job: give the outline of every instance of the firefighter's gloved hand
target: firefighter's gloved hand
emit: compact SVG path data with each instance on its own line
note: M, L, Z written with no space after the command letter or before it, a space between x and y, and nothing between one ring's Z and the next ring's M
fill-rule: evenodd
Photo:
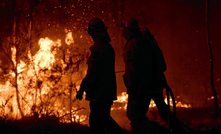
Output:
M80 90L77 92L76 99L81 100L82 100L83 96L83 91Z

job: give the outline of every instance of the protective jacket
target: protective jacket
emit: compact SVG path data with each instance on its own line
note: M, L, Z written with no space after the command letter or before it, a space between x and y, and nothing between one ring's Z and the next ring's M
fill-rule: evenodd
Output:
M88 66L86 77L82 81L80 90L82 90L86 91L86 100L97 102L107 102L112 101L117 99L116 90L116 86L115 65L115 53L113 48L110 43L106 40L98 38L94 40L94 45L90 48L91 54L87 62Z
M162 91L159 89L165 88L167 84L166 78L164 74L164 72L165 72L167 68L166 67L166 63L164 58L163 53L159 46L158 45L158 44L153 34L148 35L150 36L145 36L149 45L153 46L153 73L154 71L153 80L154 80L153 83L153 88L156 90Z
M129 94L138 95L136 96L141 96L152 93L153 92L158 92L158 90L162 91L162 87L161 89L156 88L155 84L159 83L158 82L156 75L162 75L163 71L166 71L165 67L161 67L165 69L160 69L162 68L157 66L159 65L160 66L157 59L156 52L158 52L159 48L158 46L154 45L146 38L141 35L138 34L133 36L129 39L128 40L124 48L124 53L123 55L125 63L125 73L123 77L124 77L125 87L126 85ZM156 72L160 70L161 74Z

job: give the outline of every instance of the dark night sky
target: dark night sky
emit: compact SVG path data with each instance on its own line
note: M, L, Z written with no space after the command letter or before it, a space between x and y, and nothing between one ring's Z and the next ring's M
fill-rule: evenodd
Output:
M206 2L201 0L170 0L166 1L160 0L152 0L146 1L138 0L129 2L125 0L124 10L125 16L131 16L137 18L141 27L147 26L155 36L164 54L166 60L167 66L166 76L169 84L174 92L175 96L180 95L182 101L192 105L194 107L201 107L213 105L211 101L207 101L207 98L212 96L212 92L210 84L210 59L209 50L206 37L206 24L205 20L206 6ZM221 75L220 71L221 65L221 47L220 45L221 41L220 37L221 23L221 1L217 0L210 0L209 17L211 43L214 57L214 81L216 90L218 95L221 96L221 84L220 79Z

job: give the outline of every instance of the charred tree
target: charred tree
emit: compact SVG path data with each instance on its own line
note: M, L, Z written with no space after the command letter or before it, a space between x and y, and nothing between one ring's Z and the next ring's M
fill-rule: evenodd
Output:
M10 40L11 46L14 46L16 51L15 54L15 60L14 58L15 62L13 64L13 70L15 74L15 81L14 85L16 89L16 97L18 108L22 119L24 116L23 112L21 108L20 99L18 87L18 81L17 83L18 76L18 72L17 68L18 62L17 63L18 59L18 52L17 54L18 44L16 42L16 18L17 20L16 15L16 0L13 0L12 9L13 24L11 30L10 29L11 33L11 38Z
M211 87L214 97L215 111L215 115L216 119L218 119L219 113L218 109L218 105L217 96L214 84L213 71L213 57L212 48L210 40L209 27L209 0L206 0L206 26L207 24L206 28L207 36L207 41L210 53L210 69L211 83Z
M11 0L13 1L9 1L5 2L6 11L7 15L7 21L9 36L5 35L1 38L9 39L9 44L6 43L3 47L3 42L1 42L1 46L0 47L4 55L10 62L10 68L7 69L11 70L14 73L13 80L12 84L16 91L16 98L18 109L22 118L24 117L24 114L22 110L22 101L23 99L25 103L27 103L22 96L22 95L19 91L18 80L18 76L20 72L18 72L18 65L21 58L23 56L27 55L27 52L30 51L32 42L31 43L32 27L32 15L34 11L34 7L37 5L36 1L30 1L27 9L31 9L22 11L24 10L19 9L20 4L21 5L22 1L21 1ZM25 17L26 18L28 19L26 21ZM24 26L28 25L27 26L27 27ZM25 47L28 46L27 48Z

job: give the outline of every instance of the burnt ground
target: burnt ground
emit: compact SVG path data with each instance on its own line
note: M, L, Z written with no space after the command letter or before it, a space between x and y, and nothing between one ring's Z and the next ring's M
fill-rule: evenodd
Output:
M177 108L177 118L194 131L189 131L191 130L186 129L186 134L221 134L221 109L219 109L219 118L217 119L215 119L214 109L212 108ZM126 116L126 112L118 111L112 111L112 117L119 123L121 127L125 128L128 130L130 130L130 122L127 118ZM158 123L166 128L168 128L168 125L162 121L158 112L157 108L150 108L148 112L147 111L147 115L151 121L152 120L158 122Z
M7 120L7 121L2 118L1 117L0 128L0 134L89 134L89 129L88 125L84 125L77 123L60 123L55 117L51 117L39 118L37 119L32 117L28 117L23 120ZM185 134L221 134L221 118L215 119L214 116L214 110L212 109L204 109L206 108L199 109L187 108L189 109L183 108L177 108L177 117L185 124L195 131L191 132L187 130ZM116 111L112 111L112 115L115 120L124 128L130 131L130 121L127 119L125 111L122 110L118 111L120 110ZM148 111L147 116L151 119L149 120L154 120L158 122L160 124L165 127L168 127L161 119L158 113L156 108L152 108Z
M197 132L193 132L195 133L204 134L221 134L221 109L219 109L219 116L216 120L215 116L215 112L214 108L178 108L177 111L177 117L181 120L187 125L191 128Z
M9 120L7 121L1 120L0 127L0 134L88 134L89 132L89 128L87 125L83 125L78 123L60 123L57 119L53 117L39 118L37 119L32 117L28 117L23 120Z

